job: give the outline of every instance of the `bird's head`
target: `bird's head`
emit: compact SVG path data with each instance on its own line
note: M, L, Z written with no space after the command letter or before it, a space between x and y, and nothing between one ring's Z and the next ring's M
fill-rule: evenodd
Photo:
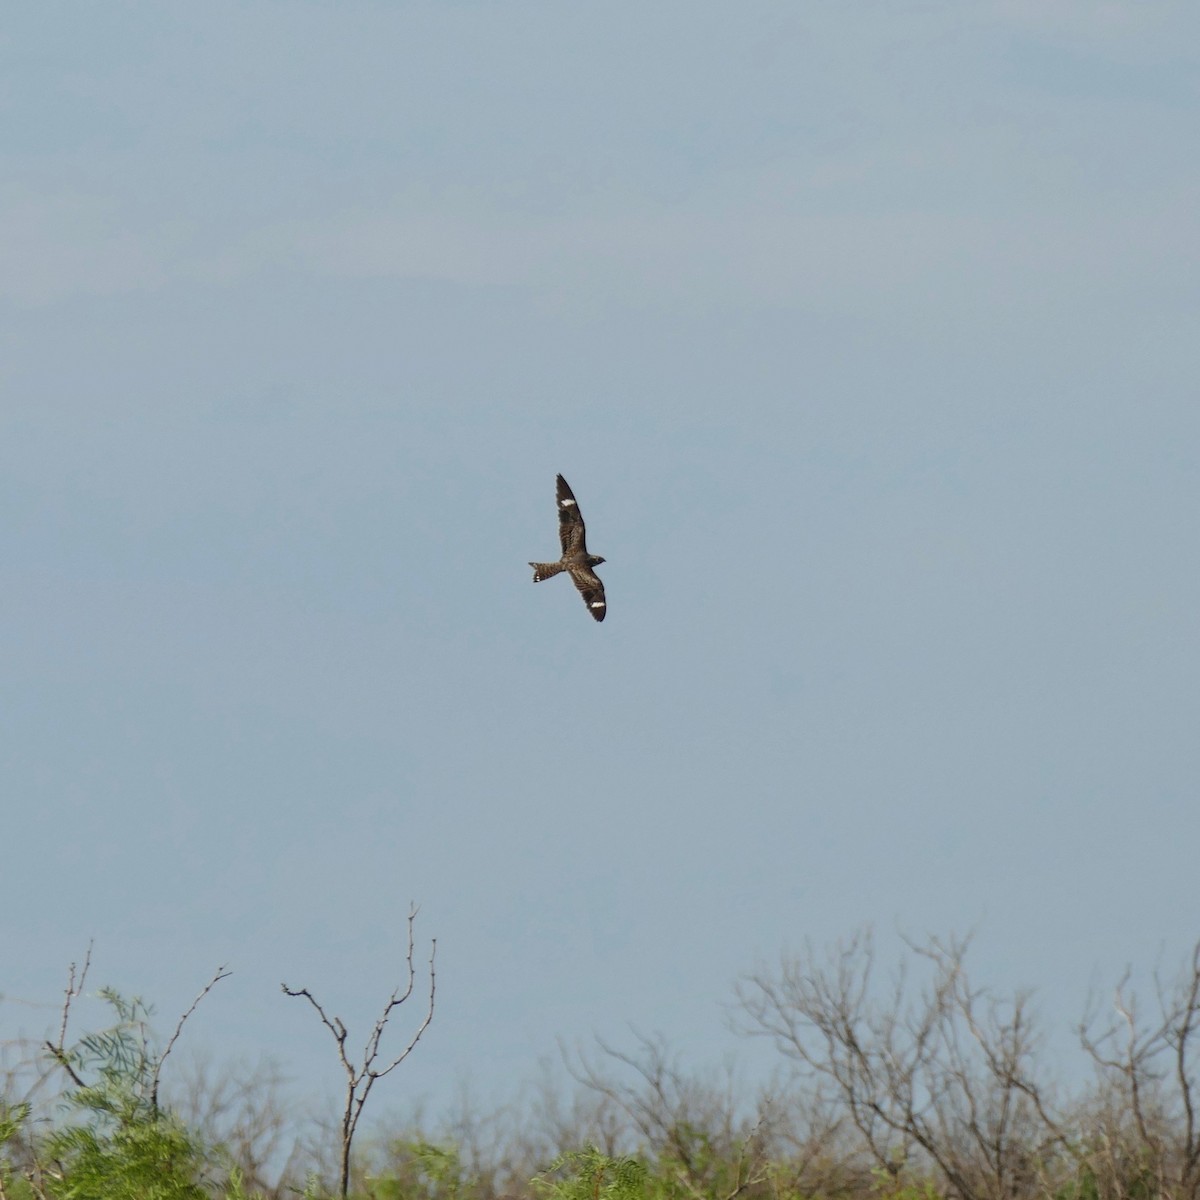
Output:
M607 560L600 556L591 555L589 558L589 564L594 567L603 563Z

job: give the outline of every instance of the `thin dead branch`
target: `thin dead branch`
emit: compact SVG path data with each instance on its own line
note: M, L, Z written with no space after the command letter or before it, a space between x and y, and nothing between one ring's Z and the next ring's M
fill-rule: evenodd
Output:
M75 998L82 994L91 962L93 942L89 940L82 967L77 974L76 962L71 963L61 1016L58 1039L57 1043L46 1040L45 1047L58 1064L64 1069L75 1086L81 1088L87 1086L74 1068L66 1048L66 1039L71 1007Z
M384 1066L378 1065L382 1039L393 1012L410 998L415 986L415 920L418 910L413 906L408 915L407 981L402 991L398 986L387 1001L366 1042L361 1062L352 1062L347 1052L348 1030L338 1016L331 1017L307 988L292 989L285 983L281 985L285 996L305 998L334 1038L339 1059L346 1077L345 1099L341 1121L340 1192L344 1199L348 1194L350 1175L350 1157L353 1140L368 1097L376 1082L389 1074L409 1056L432 1021L436 990L436 939L432 939L428 965L430 985L425 1015L404 1049Z
M173 1032L161 1053L155 1061L151 1078L150 1101L152 1109L157 1110L160 1078L164 1063L177 1042L187 1021L196 1010L199 1004L220 981L230 976L231 972L223 964L216 971L211 979L197 995L188 1009L181 1015Z

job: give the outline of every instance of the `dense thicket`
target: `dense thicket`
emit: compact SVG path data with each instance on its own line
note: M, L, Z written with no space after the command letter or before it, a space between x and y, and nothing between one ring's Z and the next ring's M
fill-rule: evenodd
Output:
M871 939L864 934L826 953L790 956L740 982L734 1023L746 1037L768 1038L778 1053L778 1072L751 1092L738 1087L733 1069L715 1076L686 1070L660 1037L565 1056L569 1085L548 1076L509 1107L486 1113L464 1103L454 1115L432 1123L415 1116L401 1128L378 1128L355 1144L344 1175L346 1116L304 1122L288 1108L277 1072L173 1063L174 1077L165 1079L164 1064L183 1028L182 1019L164 1044L154 1040L145 1008L108 991L112 1025L71 1042L66 1035L70 1001L83 985L73 974L59 1037L36 1047L9 1042L8 1077L0 1107L0 1200L137 1200L347 1195L378 1200L736 1200L956 1197L966 1200L1200 1200L1196 1027L1200 1014L1200 943L1176 978L1156 978L1150 998L1140 1003L1127 977L1086 1015L1076 1030L1083 1065L1070 1082L1055 1077L1028 994L998 994L970 983L959 940L910 945L896 971L880 972ZM402 1059L377 1058L386 1020L368 1036L364 1079L381 1077ZM347 1050L347 1031L308 997L328 1027L352 1082L361 1065ZM413 992L411 923L408 986L390 999L384 1017Z

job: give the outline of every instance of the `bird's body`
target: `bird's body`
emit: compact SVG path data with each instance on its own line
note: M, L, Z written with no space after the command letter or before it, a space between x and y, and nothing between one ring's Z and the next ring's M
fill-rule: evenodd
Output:
M603 583L592 569L606 559L588 553L586 545L586 528L575 497L561 473L557 477L557 503L562 556L557 562L549 563L530 562L534 572L534 583L564 572L568 573L581 594L590 613L596 621L603 621L606 614L606 603Z

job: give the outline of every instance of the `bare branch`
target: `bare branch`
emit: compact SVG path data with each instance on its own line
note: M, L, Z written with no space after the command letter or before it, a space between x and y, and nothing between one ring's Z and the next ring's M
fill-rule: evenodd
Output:
M374 1073L376 1078L383 1078L403 1062L411 1053L431 1023L434 1011L436 991L436 977L435 962L437 939L431 939L431 951L428 963L430 984L427 1008L424 1019L403 1051L384 1069ZM411 984L404 999L411 994L412 989ZM377 1049L379 1039L375 1038L375 1044ZM389 1015L391 1007L396 1006L393 1004L389 1006Z
M305 997L318 1014L321 1021L329 1029L337 1044L340 1060L345 1070L353 1075L354 1069L351 1065L345 1051L345 1045L347 1038L347 1029L339 1017L329 1018L321 1005L306 987L296 990L290 989L285 982L280 986L285 995L292 997Z
M161 1054L157 1058L151 1080L150 1099L151 1107L157 1111L160 1076L166 1059L173 1049L181 1034L185 1023L195 1011L200 1003L221 980L228 977L231 973L223 964L216 971L211 979L195 998L189 1008L181 1015L173 1032Z
M86 1085L74 1068L66 1048L66 1038L70 1011L73 1000L82 993L90 966L94 941L89 941L82 968L76 977L76 963L70 963L68 981L62 1011L58 1043L53 1043L47 1040L44 1045L53 1057L65 1070L75 1086L82 1088Z
M345 1024L336 1016L330 1017L307 988L291 989L286 983L281 986L285 995L306 998L334 1038L346 1080L341 1125L340 1195L344 1198L348 1195L352 1143L368 1097L376 1081L390 1073L408 1057L432 1021L436 990L436 938L432 942L429 961L430 985L428 1006L424 1017L406 1047L383 1069L375 1067L385 1030L395 1010L411 997L415 984L415 920L419 909L413 906L408 914L407 981L403 991L397 987L387 1001L367 1040L360 1065L351 1062L346 1049L348 1034Z

